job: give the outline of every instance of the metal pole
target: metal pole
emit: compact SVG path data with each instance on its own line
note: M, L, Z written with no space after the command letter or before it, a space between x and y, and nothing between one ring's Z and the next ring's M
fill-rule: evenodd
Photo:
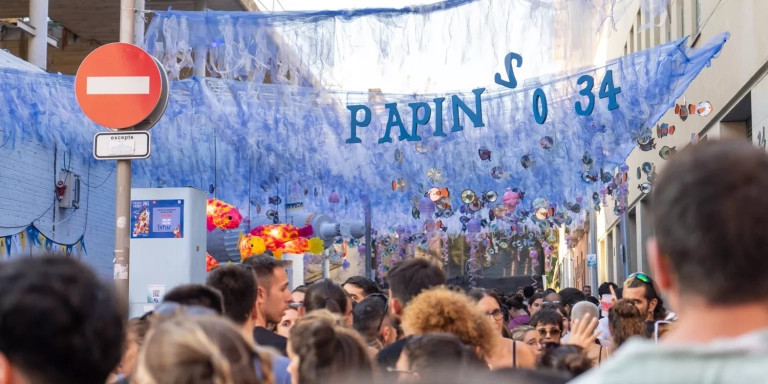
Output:
M194 57L193 72L194 76L199 77L206 77L206 63L207 59L206 50L204 47L199 47L194 49ZM194 0L193 7L194 11L205 11L207 7L207 0Z
M128 315L130 306L129 301L129 276L130 254L130 219L131 181L131 160L117 160L116 179L116 215L114 259L114 277L119 303ZM135 24L134 20L135 12L135 0L121 0L120 27L120 42L135 44Z
M590 207L590 213L589 217L590 223L589 246L588 253L596 255L596 261L599 262L597 256L597 212ZM590 276L590 280L593 292L597 292L597 289L599 285L598 280L598 267L597 265L594 267L589 267Z
M145 19L144 15L145 5L145 0L134 0L134 7L136 10L135 16L134 35L134 39L133 43L137 45L143 45L143 42L145 30Z
M48 22L49 0L30 0L29 4L30 12L30 25L35 28L34 34L29 41L28 61L38 67L47 70L47 50L48 28Z

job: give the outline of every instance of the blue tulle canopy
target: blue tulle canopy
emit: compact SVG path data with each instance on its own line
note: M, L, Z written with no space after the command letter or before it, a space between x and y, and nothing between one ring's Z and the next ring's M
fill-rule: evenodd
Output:
M647 142L647 132L720 51L728 36L723 34L693 50L682 39L593 66L597 43L611 28L610 1L579 1L557 6L550 1L473 1L451 0L424 7L389 10L269 14L201 12L164 12L156 14L147 30L144 48L164 64L173 79L192 74L195 66L204 66L211 77L190 77L172 82L170 103L162 120L152 129L153 151L150 159L133 163L134 187L197 186L251 213L255 221L269 209L269 197L280 196L282 204L303 203L304 208L357 219L363 215L363 199L371 203L374 227L381 229L398 225L417 226L439 217L451 233L461 231L464 218L488 219L508 187L526 192L517 212L531 212L544 202L577 225L585 211L593 208L593 195L616 178L617 170L638 142ZM0 117L9 146L31 134L47 145L57 143L84 158L90 157L93 134L103 129L88 121L76 104L71 76L0 70L0 101L6 110ZM432 188L447 190L451 216L444 207L418 206ZM392 84L382 83L379 90L344 79L345 71L352 77L384 79L401 74ZM484 207L462 207L461 191L472 190ZM364 43L377 54L355 63L356 48ZM667 2L645 2L644 12L663 7ZM432 74L428 77L408 77L411 72ZM524 217L516 218L525 225L537 224ZM328 201L334 191L341 199Z

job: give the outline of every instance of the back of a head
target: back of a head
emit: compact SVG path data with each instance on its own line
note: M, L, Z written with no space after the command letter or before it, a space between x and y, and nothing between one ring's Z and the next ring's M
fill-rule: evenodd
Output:
M528 332L537 330L532 326L530 325L519 325L512 329L512 339L516 341L524 342L525 340L525 336Z
M282 260L278 260L271 256L264 254L260 254L249 257L243 260L242 264L251 268L256 277L256 284L259 286L265 287L266 282L273 276L276 268L284 268L289 262Z
M224 315L237 324L242 324L249 319L256 296L256 283L253 274L249 269L236 265L221 265L211 271L206 281L206 285L217 289L223 297Z
M567 306L570 311L576 303L586 300L586 295L580 290L575 288L569 287L561 290L558 294L560 297L560 303L565 306Z
M387 278L392 296L400 300L403 305L407 305L412 299L424 290L445 284L446 281L445 274L439 266L424 258L413 258L398 263L391 267L387 273Z
M535 288L532 286L527 286L523 288L523 293L524 297L526 300L535 294Z
M660 252L667 257L678 282L680 294L702 299L710 304L724 305L763 301L768 298L768 280L764 276L768 263L764 253L768 246L768 237L759 232L768 227L768 168L768 155L762 150L743 140L712 140L689 146L671 158L654 184L652 202L654 230Z
M575 377L583 373L592 368L593 362L586 356L581 347L573 345L563 344L558 345L549 345L543 352L537 364L538 368L550 369L555 371L569 373Z
M212 309L219 314L223 314L224 308L222 294L217 289L200 284L187 284L175 287L163 297L163 302L173 302L188 306L200 306Z
M353 327L368 341L378 338L379 326L387 314L387 297L380 294L375 294L365 298L355 306L352 312L353 318Z
M348 284L354 285L358 287L363 290L365 296L367 296L375 293L379 293L379 289L377 285L374 281L363 276L352 276L345 281L342 285L342 287Z
M599 310L597 306L593 304L588 301L582 301L575 304L572 309L570 321L582 320L587 313L590 317L590 319L599 319Z
M346 293L341 286L326 278L317 281L310 286L307 290L303 304L307 313L315 310L326 309L332 312L343 315L347 313L347 298Z
M480 347L485 354L495 347L496 338L495 337L496 331L476 303L465 294L451 291L443 287L439 287L425 291L416 297L404 310L402 326L406 334L445 333L450 333L456 336L464 343L476 347Z
M299 357L298 377L294 377L295 382L302 384L310 384L330 382L344 382L348 379L353 378L362 382L371 381L373 370L372 362L363 341L355 331L342 326L330 319L332 315L315 316L310 315L301 319L291 328L289 342L291 351ZM315 311L321 314L328 311Z
M455 335L447 333L431 333L409 337L402 351L407 354L409 364L408 369L433 382L437 382L439 378L450 378L468 371L474 372L482 370L485 366L472 348L465 344Z
M611 330L611 335L615 347L621 346L625 341L634 336L644 336L645 332L644 317L634 304L626 300L618 300L609 311L608 317Z
M92 271L76 260L58 256L24 258L0 263L0 350L31 384L52 384L65 383L102 384L120 360L124 333L122 317L111 288L100 282Z
M271 381L271 373L268 362L262 360L252 345L230 321L217 316L178 316L153 326L148 339L140 354L136 376L137 382L149 384L176 383L191 383L254 384Z

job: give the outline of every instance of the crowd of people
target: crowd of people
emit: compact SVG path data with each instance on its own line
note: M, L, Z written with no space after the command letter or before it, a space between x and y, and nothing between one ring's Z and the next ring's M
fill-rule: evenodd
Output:
M459 383L475 381L506 383L707 383L766 382L764 371L768 360L768 280L761 277L768 264L761 251L768 248L768 239L755 232L768 227L768 156L747 143L722 141L701 143L681 151L667 165L655 185L653 197L655 237L646 244L654 274L633 273L620 284L601 283L595 297L590 286L552 290L529 285L512 292L447 286L442 267L420 257L397 262L386 274L386 288L364 277L352 277L340 285L326 278L291 290L284 262L267 255L252 256L239 264L220 265L210 272L205 283L174 287L152 311L127 321L111 289L76 259L48 256L0 262L0 384L121 383L156 384L174 383L257 384L373 383ZM747 202L751 209L737 209Z

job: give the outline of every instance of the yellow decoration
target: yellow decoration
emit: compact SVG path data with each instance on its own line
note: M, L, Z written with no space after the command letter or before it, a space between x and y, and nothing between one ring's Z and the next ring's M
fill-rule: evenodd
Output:
M242 261L243 260L253 255L261 254L266 251L266 246L264 241L261 237L249 235L245 235L240 237L239 242L239 248Z
M323 240L318 237L314 237L308 240L308 251L312 254L322 254L324 250L324 244Z
M283 254L283 250L281 249L275 249L277 250L273 250L272 253L275 259L280 260L282 259Z

